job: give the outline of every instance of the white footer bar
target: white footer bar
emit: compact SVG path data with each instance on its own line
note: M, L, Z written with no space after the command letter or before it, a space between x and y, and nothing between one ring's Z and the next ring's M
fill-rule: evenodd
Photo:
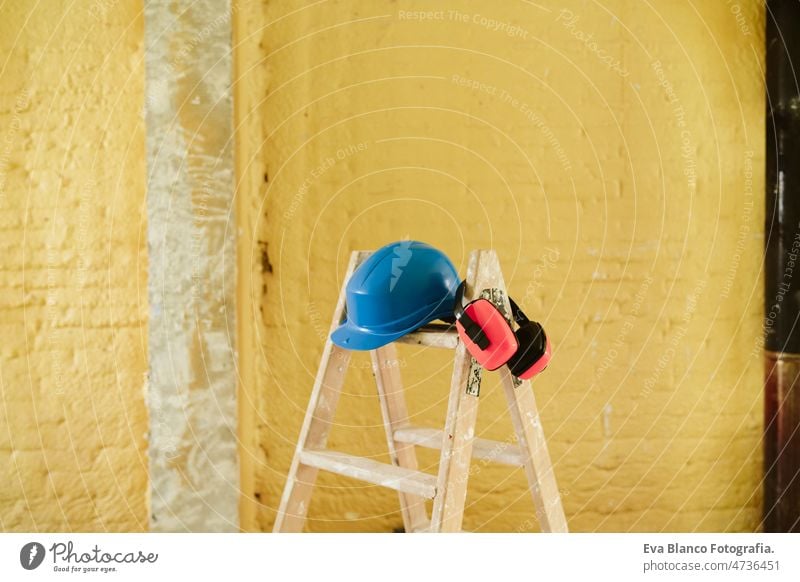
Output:
M12 534L0 534L0 580L170 580L183 580L192 574L208 579L285 581L305 580L385 582L434 579L491 582L498 580L737 580L800 580L800 536L779 534L503 534L444 535L430 534L74 534Z

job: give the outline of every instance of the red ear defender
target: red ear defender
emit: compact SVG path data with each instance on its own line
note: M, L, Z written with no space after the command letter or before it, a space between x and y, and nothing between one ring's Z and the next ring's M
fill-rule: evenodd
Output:
M505 364L517 351L519 347L518 341L509 323L496 307L489 301L484 298L473 301L463 308L463 315L457 318L457 328L461 339L465 344L468 350L481 366L489 370L496 370ZM480 335L486 340L481 342Z
M529 320L513 300L509 298L512 309L512 314L519 327L516 333L496 306L486 299L477 299L464 306L463 301L466 282L462 282L457 290L454 308L458 333L466 348L481 366L489 370L495 370L507 363L512 374L523 379L529 379L545 369L550 359L551 351L550 344L541 325Z
M536 322L531 322L526 319L521 325L515 334L519 342L520 347L507 363L512 374L522 379L529 379L544 370L550 361L551 353L550 343L541 325Z

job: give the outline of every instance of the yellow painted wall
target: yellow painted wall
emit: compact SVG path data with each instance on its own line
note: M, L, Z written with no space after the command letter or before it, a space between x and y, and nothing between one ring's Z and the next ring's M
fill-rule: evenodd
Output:
M0 531L135 531L147 529L146 411L143 394L146 365L146 243L143 207L145 178L143 108L143 21L139 2L9 2L0 11L0 313Z
M485 2L452 0L444 3L350 1L242 3L237 15L237 125L241 243L241 370L243 382L243 528L270 530L349 253L408 236L445 249L463 273L470 248L496 247L512 291L532 316L544 322L555 346L553 363L534 385L571 528L575 531L634 531L755 530L760 518L761 365L758 344L760 318L763 167L762 7L756 1L718 2L612 0L608 2ZM389 531L402 525L394 492L323 474L310 509L308 529L315 531ZM522 471L486 465L472 476L464 525L466 530L536 531ZM335 448L386 460L384 437L367 357L355 357L330 443ZM440 426L443 420L450 370L448 353L402 349L403 370L414 423ZM490 373L481 396L479 435L502 439L512 434L497 381ZM436 454L420 450L421 466L435 470ZM421 17L410 13L434 7L441 11Z
M500 254L512 291L532 315L545 322L557 348L553 364L535 385L572 530L750 530L758 527L761 399L759 350L762 157L762 9L754 2L605 3L503 3L449 2L423 22L408 14L430 3L321 2L239 3L236 13L240 253L243 528L270 529L348 253L407 236L439 245L463 270L469 249L494 246ZM0 309L0 527L4 530L137 530L146 528L146 413L143 395L146 344L142 23L139 3L16 3L2 8L0 84ZM392 492L323 475L310 514L309 529L387 531L401 524ZM472 479L465 529L535 531L521 472L482 465ZM355 359L330 445L385 460L383 434L366 356ZM401 354L414 422L436 426L442 421L450 369L447 355L404 349ZM499 387L490 374L482 392L480 435L504 439L510 432ZM420 450L422 465L434 471L435 453Z

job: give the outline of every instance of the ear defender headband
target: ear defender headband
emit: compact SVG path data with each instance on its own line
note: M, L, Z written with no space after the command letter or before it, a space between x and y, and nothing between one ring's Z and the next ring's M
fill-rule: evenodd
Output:
M519 326L516 332L497 307L487 299L480 298L463 305L466 282L462 282L457 289L454 305L454 312L458 332L467 349L480 365L489 370L495 370L506 364L513 375L528 380L545 369L550 360L551 348L543 328L539 323L530 321L514 301L509 297L514 322Z

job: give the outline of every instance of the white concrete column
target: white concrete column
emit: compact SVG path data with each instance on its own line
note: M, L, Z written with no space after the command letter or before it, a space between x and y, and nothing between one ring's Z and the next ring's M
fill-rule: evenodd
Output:
M151 0L145 2L146 99L145 108L148 172L147 208L149 257L149 377L147 397L150 415L149 451L151 499L150 528L154 531L238 531L239 486L236 433L235 316L235 226L233 208L231 6L228 0Z

